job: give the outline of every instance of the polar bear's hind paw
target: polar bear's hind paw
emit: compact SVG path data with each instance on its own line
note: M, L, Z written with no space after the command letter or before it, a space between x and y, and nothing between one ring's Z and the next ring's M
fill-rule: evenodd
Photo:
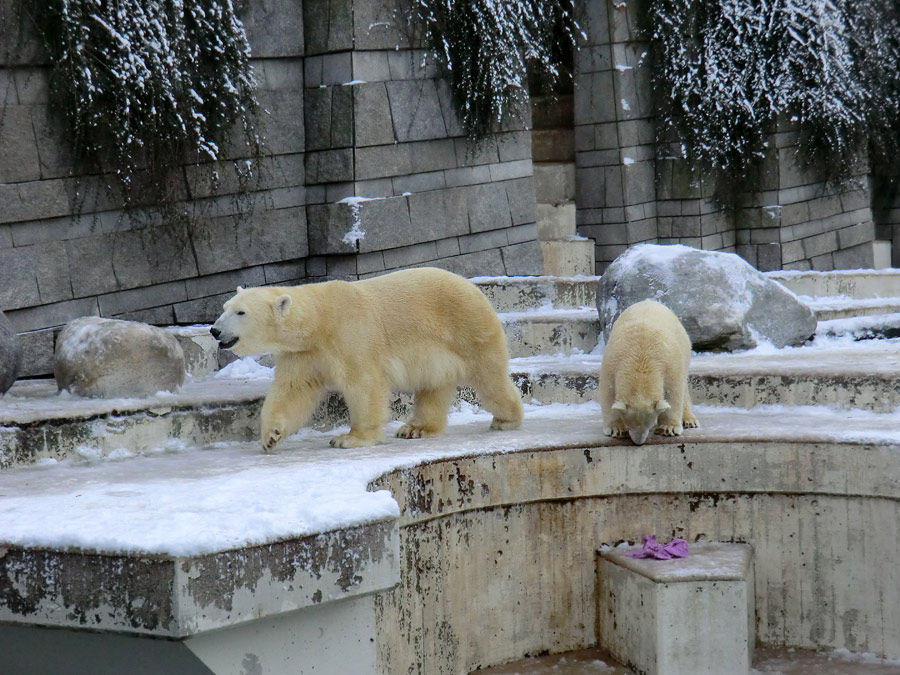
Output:
M666 436L678 436L682 435L683 431L683 425L662 425L657 428L657 433Z

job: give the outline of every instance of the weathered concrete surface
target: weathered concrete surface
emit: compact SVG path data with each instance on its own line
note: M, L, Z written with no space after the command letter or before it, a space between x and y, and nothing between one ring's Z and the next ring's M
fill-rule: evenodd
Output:
M397 561L399 540L396 525L389 520L312 536L201 556L175 558L141 553L110 553L86 551L55 551L8 546L0 549L0 621L49 626L90 629L179 638L337 600L384 590L397 583L399 572Z
M598 556L597 597L598 643L619 661L646 675L746 675L750 667L755 639L755 627L752 548L745 544L716 543L691 544L688 558L662 561L629 558L625 551L616 548Z
M576 309L593 306L596 298L596 290L600 277L595 276L575 277L476 277L471 279L488 298L497 312L515 312L551 306L557 309Z
M500 313L499 316L505 331L510 356L514 358L542 354L565 354L589 352L596 347L599 333L599 324L595 311L591 309L551 310L537 310Z
M885 298L900 297L900 270L887 269L885 270L837 270L829 272L770 272L765 275L780 283L798 295L813 296L847 296L859 299L880 297Z
M22 356L22 347L16 334L4 313L0 310L0 396L12 386L19 374Z

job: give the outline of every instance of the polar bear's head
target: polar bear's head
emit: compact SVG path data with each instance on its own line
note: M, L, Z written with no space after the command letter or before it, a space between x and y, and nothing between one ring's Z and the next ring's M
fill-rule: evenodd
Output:
M615 401L612 406L628 431L629 436L635 445L643 445L649 436L654 433L657 428L660 414L671 408L670 404L665 399L649 400L639 400L628 402L620 400Z
M210 329L211 334L219 341L220 347L230 349L239 356L275 353L289 349L285 344L286 335L290 332L286 325L292 314L293 298L286 288L278 288L268 287L245 289L239 287L236 294L224 304L222 313Z

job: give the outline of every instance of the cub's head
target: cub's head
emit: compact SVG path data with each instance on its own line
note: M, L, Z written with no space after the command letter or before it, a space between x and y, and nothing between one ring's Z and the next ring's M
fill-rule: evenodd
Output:
M211 334L219 341L220 347L230 349L239 356L244 356L278 352L283 350L282 340L284 324L291 313L293 298L282 289L268 287L245 289L239 287L235 296L231 298L224 304L222 313L210 329Z
M627 430L632 442L636 445L643 445L649 436L653 434L658 426L659 415L672 407L665 399L659 399L655 401L646 401L633 404L628 404L620 400L615 401L612 407Z

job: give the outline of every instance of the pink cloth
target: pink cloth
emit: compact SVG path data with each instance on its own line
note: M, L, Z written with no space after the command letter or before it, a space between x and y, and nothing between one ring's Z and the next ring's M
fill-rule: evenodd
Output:
M666 560L674 558L683 558L688 556L688 545L686 541L680 538L675 538L665 545L658 542L655 535L643 535L643 549L629 552L625 555L635 558L652 558L660 560Z

